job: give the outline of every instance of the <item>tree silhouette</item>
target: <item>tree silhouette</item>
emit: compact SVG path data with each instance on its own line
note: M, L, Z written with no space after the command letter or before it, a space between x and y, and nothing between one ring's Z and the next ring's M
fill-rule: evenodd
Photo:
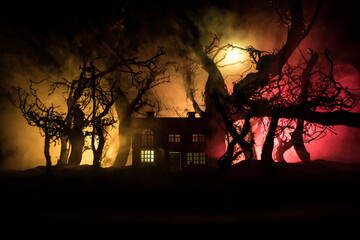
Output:
M13 89L9 96L15 106L20 109L23 115L30 125L40 127L45 138L45 154L48 166L51 166L49 147L50 142L60 142L61 146L59 164L77 165L81 163L86 136L91 136L91 146L94 156L93 166L100 167L103 150L105 146L107 131L106 129L116 123L112 108L116 104L117 113L126 113L119 116L121 120L119 132L127 135L132 134L127 125L131 123L132 114L139 112L146 106L155 107L158 102L149 97L153 88L168 81L169 77L166 73L169 62L159 65L159 58L166 53L160 48L153 57L145 60L138 60L137 57L118 58L111 64L101 68L96 65L97 60L100 66L104 62L102 58L95 58L84 62L81 66L79 76L71 81L64 79L53 81L46 79L39 82L31 81L30 90L26 91L19 87ZM41 84L46 83L51 85L48 91L49 96L62 93L66 104L66 112L61 112L52 104L48 106L42 102L34 86L35 83L40 87L44 88ZM122 74L113 74L117 72Z
M106 83L110 86L102 90L109 89L116 80L119 83L113 85L114 96L116 95L114 104L118 122L118 131L120 138L117 154L114 164L115 167L124 167L127 161L131 147L132 121L136 114L145 114L146 109L150 109L159 111L161 107L161 102L156 95L154 89L160 85L169 82L169 67L174 63L164 59L165 51L162 47L150 47L146 46L146 50L141 48L142 36L138 37L131 27L127 27L129 14L128 3L127 0L122 6L120 13L116 18L109 21L103 26L99 28L95 28L89 33L79 36L82 43L79 47L82 56L97 58L100 56L107 56L97 60L100 66L108 66L108 70L101 70L104 74L102 82ZM88 118L91 125L99 126L100 120L95 116ZM93 95L91 91L90 92L94 110L97 104L93 105L98 97ZM111 100L111 94L107 93L106 96ZM96 73L95 78L101 75L101 73ZM99 98L97 101L101 103L103 99ZM96 115L102 115L99 111ZM89 66L91 61L87 61ZM102 105L107 105L104 101ZM98 134L89 134L93 136ZM91 72L86 73L91 75Z
M178 34L182 43L190 49L203 69L208 73L208 79L206 84L205 95L206 113L220 115L228 136L228 149L219 162L220 166L226 167L231 166L234 160L243 152L246 159L254 159L251 131L251 119L257 119L265 117L271 118L262 152L261 159L265 166L271 168L274 162L272 155L274 144L274 138L279 137L279 130L292 122L296 122L296 126L291 135L291 139L281 143L287 148L293 145L301 159L305 162L309 161L310 157L304 145L304 132L311 135L319 131L314 131L310 134L304 126L320 126L344 125L354 127L360 127L359 120L360 113L351 112L358 102L358 98L333 78L333 64L329 56L329 51L325 50L324 56L330 66L328 73L319 68L318 61L318 53L309 49L310 58L303 65L291 66L288 61L300 44L308 35L319 11L321 4L320 0L316 7L313 16L309 21L305 20L301 0L287 1L288 8L284 9L271 5L278 14L281 22L285 23L287 30L287 36L286 41L282 47L272 53L256 49L251 46L244 48L230 45L249 54L249 60L253 63L255 71L248 74L234 84L232 94L227 91L223 76L219 70L219 65L215 57L227 47L220 46L215 36L208 46L204 46L200 40L200 30L188 16L182 13L175 13L175 19L179 26ZM237 124L238 120L244 120L243 125L239 128ZM279 127L279 121L287 124Z
M160 63L160 59L166 52L162 49L158 49L155 55L148 59L141 61L139 61L129 66L129 71L123 72L121 76L125 83L124 85L121 85L116 89L121 93L115 103L116 110L119 117L119 135L123 137L120 143L117 156L114 163L114 167L124 167L129 155L131 143L131 136L132 132L131 130L132 120L135 113L144 113L144 109L148 108L160 110L161 106L161 102L156 97L152 91L154 88L162 84L169 82L169 77L168 69L173 63L168 61L164 63Z
M47 172L50 173L50 168L52 164L50 152L50 143L55 142L59 137L60 128L63 114L57 111L57 107L52 104L48 105L43 102L38 96L37 92L38 90L33 85L37 85L46 80L46 79L39 82L35 82L30 80L30 85L28 91L18 87L11 90L13 91L9 93L9 98L12 104L19 109L29 125L39 128L41 134L44 138L44 155L46 160L46 164Z

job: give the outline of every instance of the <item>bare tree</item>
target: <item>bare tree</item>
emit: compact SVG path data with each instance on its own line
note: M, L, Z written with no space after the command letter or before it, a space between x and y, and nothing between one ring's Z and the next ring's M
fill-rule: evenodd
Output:
M297 103L301 104L308 100L308 95L310 84L309 77L311 73L315 67L318 61L319 55L314 50L309 49L310 59L308 60L301 54L306 63L306 67L302 71L299 79L295 85L298 89L294 89L294 83L295 81L294 77L299 75L293 73L297 70L292 69L288 66L284 72L288 79L287 84L291 87L291 91L286 92L289 94L286 98L293 98ZM283 155L287 150L293 146L300 159L305 163L310 162L310 155L306 149L304 144L304 140L303 135L307 133L313 137L312 140L319 138L321 134L317 135L315 130L310 133L306 131L307 127L304 126L305 122L303 118L299 118L296 122L295 130L293 131L289 140L278 137L279 141L279 145L277 149L276 156L277 160L283 162L285 161ZM296 91L300 92L296 98L295 94ZM317 124L311 124L316 127ZM321 132L324 133L326 128ZM291 82L288 80L291 79ZM292 122L292 120L289 121Z
M89 74L90 70L85 63L80 67L81 71L79 75L80 76L70 81L63 78L59 81L51 81L50 95L56 94L60 91L65 92L64 100L66 103L66 111L62 120L61 118L61 125L59 130L59 134L61 142L61 149L60 153L59 164L79 165L81 163L85 137L84 132L84 128L88 125L88 121L86 120L84 111L90 101L89 95L87 93L90 86L90 78Z
M120 55L109 64L108 59L102 58L95 58L88 61L84 61L79 78L72 81L64 80L52 83L52 94L58 87L65 87L67 93L66 100L69 111L67 116L64 120L64 132L62 135L68 138L72 148L69 160L69 164L80 165L86 135L91 136L91 148L94 154L94 166L99 168L106 138L106 127L114 125L116 121L111 110L115 103L120 121L120 131L129 131L128 126L122 126L121 124L125 125L124 116L120 114L123 110L137 112L146 106L152 103L148 97L150 93L149 90L167 81L167 77L160 78L159 75L164 73L166 69L166 65L157 66L158 58L166 53L160 49L155 56L145 61L139 60L135 57L124 58ZM138 91L132 102L125 107L122 104L127 101L127 96L131 95L131 91ZM96 66L95 61L99 61L99 64L107 63L103 69ZM91 132L85 131L85 127L92 129ZM131 84L131 88L127 88L127 83ZM132 78L129 82L129 76Z
M273 5L272 6L279 15L280 19L287 27L287 37L283 47L273 53L258 50L253 47L238 48L248 53L251 61L255 66L255 72L251 72L234 84L233 92L231 96L227 91L216 61L213 57L219 52L208 50L217 43L215 37L209 47L204 47L200 42L200 31L196 24L185 15L181 13L176 15L176 21L180 26L179 35L182 42L192 50L203 68L209 74L206 86L206 112L214 112L209 109L215 110L221 117L226 129L226 133L230 136L227 151L220 160L220 166L230 166L240 153L244 153L247 159L251 159L251 144L246 139L251 130L250 119L266 117L271 118L263 148L261 159L265 166L273 166L272 154L274 146L274 139L277 135L278 124L280 119L297 119L295 130L292 134L291 143L304 161L309 161L310 157L304 146L303 138L305 122L319 124L327 126L336 125L343 125L359 127L358 121L360 113L350 112L357 103L358 98L334 79L332 71L333 65L326 50L324 54L330 65L330 72L326 73L314 67L317 62L317 53L313 52L305 67L288 67L288 60L304 38L308 35L320 9L321 1L316 5L313 17L309 21L305 21L302 4L300 0L287 1L288 11ZM235 124L240 118L245 120L240 132ZM221 46L216 48L222 50Z
M110 126L114 126L116 120L113 115L111 109L115 102L119 94L114 91L115 86L120 83L119 81L106 77L108 70L102 71L93 63L97 59L92 59L89 64L88 69L90 76L90 83L85 95L87 95L89 99L92 103L92 107L88 114L88 121L92 129L91 133L87 131L88 135L91 135L91 148L93 152L93 166L98 169L101 165L101 161L103 152L107 136L106 128Z
M237 130L237 128L234 124L236 121L230 111L229 106L231 105L230 101L230 97L225 84L224 79L217 65L219 63L224 59L224 54L217 59L220 53L230 46L229 45L219 46L219 40L218 36L214 35L212 40L209 45L203 46L200 41L200 33L198 27L187 16L182 13L178 13L175 18L175 19L180 26L181 31L179 33L180 38L185 46L186 46L193 52L203 69L208 73L208 77L205 88L205 107L206 107L204 116L210 119L216 119L217 123L217 127L222 124L224 124L227 132L231 137L231 141L229 137L228 149L219 162L221 166L230 165L234 161L239 154L237 153L234 154L234 148L238 143L241 147L242 151L248 159L252 158L254 152L252 144L246 141L245 139L251 127L250 122L252 115L243 110L242 114L245 123L240 134Z
M119 134L122 138L122 142L120 142L118 153L114 163L114 167L124 167L130 152L131 136L132 133L130 129L132 122L135 113L142 113L146 107L154 109L160 109L160 102L153 93L154 88L162 84L169 82L169 78L168 67L173 64L170 62L161 63L160 59L165 53L164 49L159 49L154 56L146 60L135 62L127 66L129 70L122 72L121 76L125 83L124 85L118 86L117 90L120 94L115 103L116 110L119 118Z
M37 90L34 86L46 80L46 79L39 82L34 82L30 80L29 90L25 90L19 87L13 88L11 92L9 92L9 98L13 105L19 109L26 120L30 126L34 126L39 128L41 134L44 138L44 155L46 160L46 164L47 172L50 173L50 169L52 165L51 157L50 152L50 143L53 142L54 144L59 137L59 130L61 127L61 121L64 115L56 110L57 106L56 108L53 104L48 105L43 102L38 96Z

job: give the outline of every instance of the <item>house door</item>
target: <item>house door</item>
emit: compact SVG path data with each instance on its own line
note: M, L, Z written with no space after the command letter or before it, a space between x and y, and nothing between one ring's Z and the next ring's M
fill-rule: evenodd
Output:
M168 171L181 171L181 152L169 152Z

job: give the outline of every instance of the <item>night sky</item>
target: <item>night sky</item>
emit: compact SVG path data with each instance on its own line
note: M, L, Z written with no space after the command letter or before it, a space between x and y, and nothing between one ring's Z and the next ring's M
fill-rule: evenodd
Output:
M31 54L33 58L46 58L46 52L42 48L47 45L56 44L58 40L73 41L74 36L80 32L91 32L95 28L101 28L121 18L121 11L126 1L114 1L106 0L101 2L75 1L63 1L56 3L48 3L33 1L19 4L15 2L5 4L0 11L1 41L2 53L13 52L18 55L25 54ZM234 14L234 21L229 23L232 27L255 28L260 28L264 25L255 26L253 19L260 21L277 21L277 19L268 19L275 16L267 1L263 0L253 1L170 1L166 2L158 1L138 1L128 1L125 13L127 18L124 22L130 38L136 33L141 35L147 42L151 38L171 34L171 30L166 22L162 21L164 17L171 16L173 11L177 11L189 13L193 19L198 19L204 23L203 15L210 10L216 9L220 12ZM312 35L316 35L317 45L330 48L337 61L344 61L358 67L360 63L360 57L356 52L360 39L359 27L360 21L357 16L357 11L352 1L332 1L323 1L320 13L314 25ZM315 6L314 1L303 1L305 10L311 17L311 11ZM45 60L45 64L51 64Z

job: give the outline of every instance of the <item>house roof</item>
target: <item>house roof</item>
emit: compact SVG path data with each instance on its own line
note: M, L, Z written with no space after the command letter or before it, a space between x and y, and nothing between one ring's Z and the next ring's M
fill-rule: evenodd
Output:
M208 119L197 117L193 113L189 113L189 117L155 117L151 116L147 118L136 118L134 122L139 129L149 129L156 130L158 129L170 133L175 133L173 134L180 133L188 132L197 133L205 133L210 131L209 123Z

